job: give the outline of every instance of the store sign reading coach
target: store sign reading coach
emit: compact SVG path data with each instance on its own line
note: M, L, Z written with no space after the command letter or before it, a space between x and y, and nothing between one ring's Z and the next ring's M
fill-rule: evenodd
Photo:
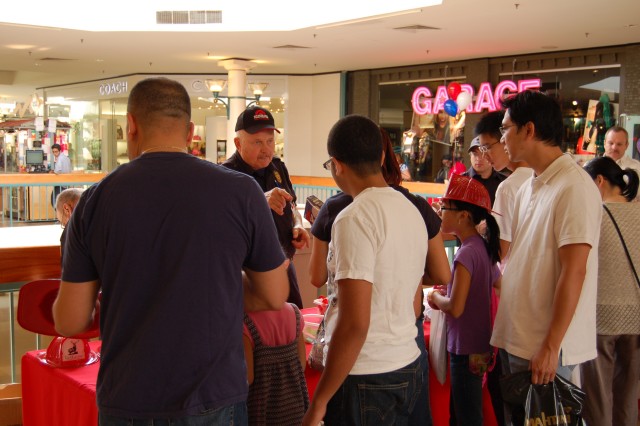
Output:
M128 85L126 80L121 82L103 83L99 85L99 94L102 96L116 94L125 94L128 90Z

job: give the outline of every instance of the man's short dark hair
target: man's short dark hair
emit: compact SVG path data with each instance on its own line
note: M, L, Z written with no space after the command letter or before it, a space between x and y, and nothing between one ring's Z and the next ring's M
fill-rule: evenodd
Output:
M127 108L128 112L140 119L140 125L153 125L159 120L165 118L181 119L185 121L188 131L191 118L191 102L188 94L183 85L176 81L163 77L157 77L143 80L137 83L133 88L129 96Z
M497 111L491 112L484 114L476 125L474 129L474 136L478 136L482 134L488 134L499 140L501 139L500 127L501 127L504 116L504 110L499 110Z
M557 101L553 98L537 91L527 90L506 98L502 102L503 106L508 112L511 119L519 128L531 122L535 125L535 132L534 136L539 140L548 145L555 146L560 146L562 141L563 124L561 108Z
M349 166L358 176L365 176L381 172L381 162L383 147L381 133L377 124L367 117L358 115L350 115L338 120L331 130L328 137L327 148L329 155Z
M61 151L61 145L56 143L55 143L51 146L51 150L57 149L57 150Z

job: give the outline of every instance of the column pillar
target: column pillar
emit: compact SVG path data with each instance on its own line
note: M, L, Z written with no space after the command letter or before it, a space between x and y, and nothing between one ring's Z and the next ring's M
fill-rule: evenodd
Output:
M227 90L229 111L229 115L227 123L227 147L226 154L228 159L236 151L234 142L236 121L241 112L246 109L246 73L257 65L253 62L242 59L229 59L218 62L218 66L224 67L228 71Z

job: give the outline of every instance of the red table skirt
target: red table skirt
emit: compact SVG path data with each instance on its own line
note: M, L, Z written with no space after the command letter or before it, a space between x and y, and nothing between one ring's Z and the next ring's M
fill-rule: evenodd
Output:
M446 381L442 386L437 380L433 372L430 368L429 373L429 380L430 404L433 421L434 426L449 426L449 408L450 384L449 373L447 373ZM497 423L487 388L483 388L483 414L485 426L497 426ZM321 373L307 366L305 373L310 398L312 398ZM425 343L428 348L430 335L430 323L425 321L424 326ZM317 308L307 308L302 310L303 314L309 313L314 314L318 313ZM312 345L308 344L306 346L308 356Z
M96 382L99 366L99 362L80 368L53 368L41 362L40 357L45 351L32 351L26 353L22 358L23 426L43 426L97 425L98 419L98 412L96 402ZM102 341L94 341L89 343L93 350L97 350L101 345Z
M99 362L80 368L52 368L42 362L38 357L45 351L33 351L25 354L22 359L23 426L50 426L97 425L96 384ZM435 426L447 426L449 419L449 400L450 386L448 374L446 383L441 386L430 369L429 383L431 411ZM487 389L483 393L484 424L494 426L496 423ZM310 396L312 398L321 373L310 368L306 368L305 373ZM427 346L430 334L430 325L427 321L424 327ZM95 351L102 344L99 340L89 343ZM318 313L316 308L302 309L302 313ZM307 344L307 355L312 345Z

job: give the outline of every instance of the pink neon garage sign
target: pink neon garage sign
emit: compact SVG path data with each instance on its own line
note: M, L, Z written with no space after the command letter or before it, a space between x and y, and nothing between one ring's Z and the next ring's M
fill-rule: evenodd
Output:
M502 81L496 86L494 90L489 82L484 82L479 85L477 96L474 92L473 86L466 84L461 84L462 91L468 92L472 97L475 96L475 100L470 103L465 110L468 113L480 113L484 110L491 111L495 111L501 108L500 101L506 92L514 93L524 91L530 89L537 89L541 87L541 79L525 79L517 82L506 80ZM444 103L449 99L447 93L446 86L438 86L435 97L436 98L432 98L432 94L429 88L422 86L415 88L413 93L411 102L414 110L418 115L431 114L435 114L444 109Z

